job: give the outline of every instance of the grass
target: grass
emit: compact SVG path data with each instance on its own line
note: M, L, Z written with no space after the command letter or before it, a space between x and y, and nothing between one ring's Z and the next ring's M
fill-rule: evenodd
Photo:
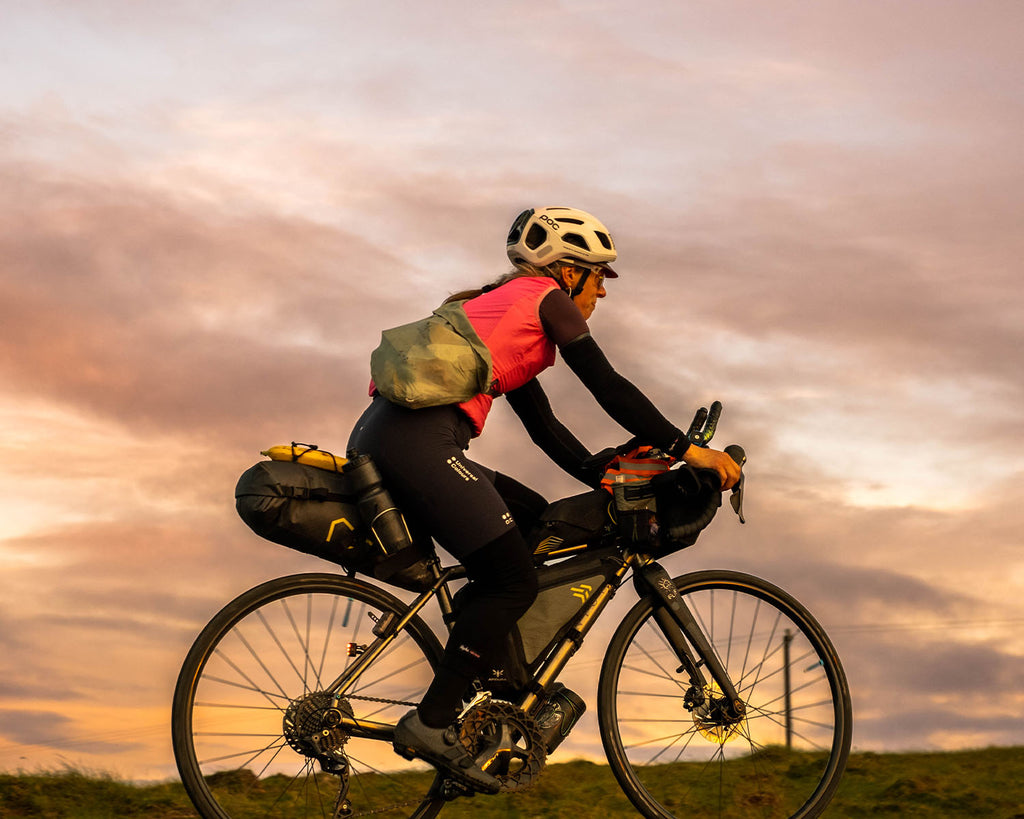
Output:
M864 753L852 755L839 792L824 816L828 819L863 819L867 817L893 817L914 819L1024 819L1024 747L937 753L884 754ZM4 819L120 819L193 819L197 816L179 782L136 786L104 775L90 775L74 770L31 774L0 774L0 816ZM519 794L456 800L442 810L441 819L511 819L575 819L633 817L638 815L622 794L607 766L580 761L550 765L532 789Z

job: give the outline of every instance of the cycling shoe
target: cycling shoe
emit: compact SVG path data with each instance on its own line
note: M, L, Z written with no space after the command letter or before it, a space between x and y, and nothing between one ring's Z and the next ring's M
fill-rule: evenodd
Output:
M485 793L496 794L500 789L500 782L493 776L481 769L459 740L457 727L453 725L438 729L429 727L423 724L416 710L412 710L403 717L395 727L393 743L395 751L407 759L420 758L434 765L463 783Z

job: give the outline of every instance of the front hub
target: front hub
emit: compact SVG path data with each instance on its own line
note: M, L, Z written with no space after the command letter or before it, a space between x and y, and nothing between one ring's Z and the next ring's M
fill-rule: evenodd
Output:
M684 699L684 706L691 714L695 727L708 741L721 745L726 743L738 736L745 720L746 707L742 699L731 702L716 689L695 690L691 687Z

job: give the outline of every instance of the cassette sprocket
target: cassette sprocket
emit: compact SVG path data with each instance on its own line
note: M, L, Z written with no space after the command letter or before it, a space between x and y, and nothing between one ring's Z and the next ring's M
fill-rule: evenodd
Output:
M499 780L502 792L520 791L532 785L543 769L546 758L546 749L536 721L512 703L493 699L471 706L462 718L459 739L481 768Z

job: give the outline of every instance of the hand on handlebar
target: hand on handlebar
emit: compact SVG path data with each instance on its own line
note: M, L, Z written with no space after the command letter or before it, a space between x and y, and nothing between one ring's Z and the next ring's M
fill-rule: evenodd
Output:
M728 490L734 487L740 479L741 473L741 465L734 460L732 456L722 451L690 445L683 455L682 460L689 465L699 469L709 469L717 472L722 482L722 491Z

